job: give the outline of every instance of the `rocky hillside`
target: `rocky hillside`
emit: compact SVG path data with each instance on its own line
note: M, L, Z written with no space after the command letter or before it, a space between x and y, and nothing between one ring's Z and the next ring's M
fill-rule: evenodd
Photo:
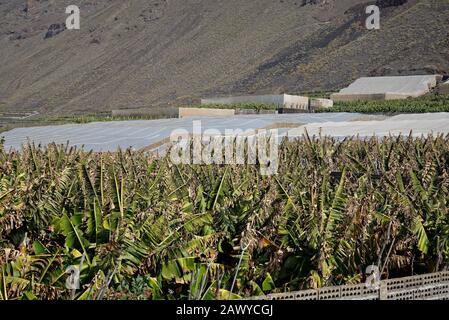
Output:
M0 0L0 110L20 110L59 114L101 111L126 107L141 107L194 102L203 95L238 93L298 92L314 90L336 90L358 76L433 73L449 73L449 0L377 0L382 15L381 30L367 31L364 26L366 5L377 1L349 0L78 0ZM65 6L76 3L81 8L81 30L75 31L65 29Z

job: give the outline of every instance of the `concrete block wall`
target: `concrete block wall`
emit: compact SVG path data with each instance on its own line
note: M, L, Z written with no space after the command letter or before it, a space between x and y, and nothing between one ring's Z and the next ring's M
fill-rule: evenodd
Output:
M283 107L285 108L298 109L305 110L309 110L309 99L308 97L293 95L288 95L284 94L284 100Z
M312 98L310 101L310 107L313 111L313 109L322 108L332 108L334 103L333 100L320 98Z
M312 289L293 292L272 294L250 298L253 300L449 300L449 271L443 271L441 272L406 277L381 280L378 286L368 286L366 283L328 287L324 287L317 289Z

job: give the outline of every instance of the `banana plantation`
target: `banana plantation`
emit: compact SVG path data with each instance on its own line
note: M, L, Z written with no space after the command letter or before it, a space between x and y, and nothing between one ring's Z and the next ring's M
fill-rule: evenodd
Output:
M75 299L79 300L112 299L234 299L334 285L362 283L367 265L379 265L383 279L446 270L449 260L449 136L371 138L365 140L350 138L343 140L305 135L302 139L281 142L279 153L279 173L274 176L262 176L257 165L174 165L171 160L129 150L112 153L90 153L66 145L24 146L20 152L4 150L0 141L0 299ZM79 289L68 289L67 281L71 267L79 271Z

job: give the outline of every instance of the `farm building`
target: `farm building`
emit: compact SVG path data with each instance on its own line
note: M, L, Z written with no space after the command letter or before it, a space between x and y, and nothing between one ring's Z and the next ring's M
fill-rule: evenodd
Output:
M335 101L346 101L369 100L390 100L405 99L411 97L418 97L423 95L434 89L442 78L440 75L418 75L416 76L402 76L380 77L363 77L358 79L346 88L343 89L338 93L331 95L331 99Z
M225 104L248 103L254 103L273 104L280 108L298 109L305 110L309 110L309 99L308 97L293 95L281 94L283 95L265 95L243 96L228 97L218 98L210 98L201 100L201 104L205 105L210 104Z

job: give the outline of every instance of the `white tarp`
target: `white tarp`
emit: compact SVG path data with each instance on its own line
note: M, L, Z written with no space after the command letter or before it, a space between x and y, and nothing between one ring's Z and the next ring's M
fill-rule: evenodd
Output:
M380 137L392 135L394 136L401 135L407 136L411 132L413 137L431 134L435 135L440 134L449 134L449 113L426 113L424 114L403 114L387 118L383 120L330 122L324 123L311 123L299 128L292 129L287 132L289 137L301 136L306 129L308 134L318 136L318 135L338 137L356 136L363 137L379 136Z
M321 114L303 113L296 114L248 115L241 115L229 117L198 117L179 119L142 120L101 122L82 124L70 124L55 126L19 128L0 133L5 139L5 149L20 149L22 145L28 142L45 145L52 143L63 144L67 142L74 146L84 146L85 150L102 151L116 151L118 147L125 149L131 147L135 149L140 149L161 141L169 137L173 131L183 129L192 132L194 121L201 120L201 126L203 130L214 129L224 133L226 129L240 129L244 131L250 129L254 130L269 127L277 123L298 123L298 126L305 123L315 123L349 121L361 116L356 113L325 113Z
M345 95L359 95L388 94L402 96L418 97L429 92L432 88L436 87L438 80L442 76L436 75L418 75L416 76L402 76L380 77L363 77L358 79L346 88L342 89L338 94Z

